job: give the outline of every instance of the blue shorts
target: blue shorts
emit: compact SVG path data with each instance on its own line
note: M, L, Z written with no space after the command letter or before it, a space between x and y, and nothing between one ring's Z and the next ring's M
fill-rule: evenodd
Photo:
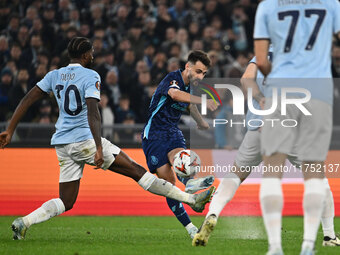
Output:
M151 140L144 138L142 141L142 145L143 149L146 159L149 170L152 173L156 173L157 168L158 168L170 162L169 162L167 154L174 149L178 148L182 148L186 149L185 139L171 140Z

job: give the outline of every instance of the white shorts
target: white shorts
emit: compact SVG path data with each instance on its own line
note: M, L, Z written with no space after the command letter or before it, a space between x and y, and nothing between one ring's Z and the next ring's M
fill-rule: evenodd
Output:
M262 162L261 147L261 131L260 133L258 129L254 131L247 131L243 140L238 150L236 157L235 162L238 167L245 166L243 167L250 166L257 166ZM298 160L296 156L295 148L288 154L287 158L290 162L292 164L296 166L300 166L302 162Z
M332 108L330 104L317 100L313 99L306 103L303 104L312 115L305 115L294 105L287 105L287 112L285 116L281 115L280 101L275 112L266 117L266 120L271 119L278 119L272 127L272 122L266 121L262 129L261 136L261 146L263 155L269 156L277 152L287 154L291 152L294 147L296 152L298 159L302 161L325 161L329 149L332 129ZM298 125L295 127L285 127L281 125L281 121L285 119L292 119L297 121ZM272 105L269 97L266 101L266 110Z
M83 174L83 169L85 164L94 165L94 158L96 151L96 146L93 138L85 141L63 145L59 145L55 146L60 168L60 176L59 181L60 183L73 181L81 179ZM101 168L105 170L114 162L116 156L120 153L120 148L110 142L106 138L101 138L103 149L103 154L104 162Z

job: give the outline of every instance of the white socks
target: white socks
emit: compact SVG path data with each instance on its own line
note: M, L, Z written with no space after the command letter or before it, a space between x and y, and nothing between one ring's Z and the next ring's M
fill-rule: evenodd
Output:
M302 250L308 247L311 249L313 249L322 214L324 205L325 195L325 190L324 186L323 179L313 178L305 181L305 187L303 203L304 215L304 241L302 245Z
M61 214L65 211L65 207L61 199L57 198L58 199L52 199L44 203L42 206L23 218L24 224L28 227L29 227L34 224L40 223L48 220L51 218Z
M269 249L272 250L278 249L282 250L281 243L281 234L282 216L283 200L283 196L281 184L281 180L278 178L263 178L262 181L260 191L260 198L262 213L264 224L266 229L269 242Z
M241 182L239 178L236 174L232 173L223 179L219 185L214 195L210 205L208 214L205 216L207 217L212 214L214 214L218 217L225 206L233 197Z
M194 195L186 193L182 191L178 188L169 182L166 181L162 179L160 179L153 175L149 172L146 172L138 182L138 183L143 189L155 194L163 196L182 202L189 204L195 204Z
M332 192L329 185L327 178L324 178L323 183L324 181L325 189L325 196L324 207L321 219L323 232L324 236L327 236L333 239L335 238L334 225L334 202Z

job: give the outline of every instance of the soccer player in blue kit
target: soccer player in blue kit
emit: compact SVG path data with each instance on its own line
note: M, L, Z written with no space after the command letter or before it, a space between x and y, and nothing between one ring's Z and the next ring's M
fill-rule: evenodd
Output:
M300 255L312 255L322 213L326 190L323 183L326 167L324 164L329 148L332 130L332 114L333 84L331 72L331 51L333 34L340 35L340 4L338 0L311 0L307 1L271 0L265 0L259 4L256 15L254 32L256 63L258 68L266 78L265 99L265 109L269 109L273 101L272 90L281 91L287 87L309 92L309 99L302 104L298 94L287 95L288 99L300 102L300 109L289 103L284 110L280 106L272 113L267 115L266 118L280 121L285 118L298 120L298 125L293 128L286 128L280 125L264 125L261 132L261 149L265 167L278 168L282 167L288 154L295 148L298 158L302 163L302 170L305 180L304 184L305 188L303 200L304 220L304 233ZM281 233L282 221L283 195L281 183L282 172L267 171L263 175L260 191L260 199L263 219L267 233L269 245L268 255L282 255ZM272 43L274 56L272 64L267 59L268 50L270 41ZM281 114L281 110L286 112Z
M175 184L176 180L175 174L171 169L176 153L186 148L185 140L181 130L178 127L178 123L183 112L188 110L196 122L199 129L208 129L209 125L202 117L198 111L196 104L201 104L201 98L190 94L190 84L194 84L199 80L203 79L210 65L210 60L205 52L196 50L190 53L184 70L178 70L170 73L161 81L152 98L149 108L149 116L142 134L142 145L146 158L148 167L151 173L156 173L158 177ZM192 223L182 204L178 201L167 197L167 204L173 213L186 229L192 239L196 233L198 229ZM179 180L186 185L185 191L193 193L199 190L207 188L212 185L215 177L211 175L202 178L194 179L177 177ZM211 99L207 100L207 108L213 111L217 109L218 105Z
M43 222L64 212L71 209L76 201L85 163L104 170L108 169L112 171L129 177L135 180L143 189L155 194L179 200L188 204L196 211L203 211L205 205L211 198L213 190L209 189L198 194L190 194L182 191L174 185L151 174L134 161L119 148L100 136L101 132L101 120L98 108L98 102L100 98L100 76L94 71L87 68L93 61L93 48L91 42L85 37L75 37L69 43L67 48L71 63L67 66L50 72L28 92L18 105L8 126L7 130L0 134L0 147L4 148L10 141L17 125L20 120L31 105L48 93L53 92L59 106L59 116L56 126L56 131L50 143L55 146L60 167L59 190L59 198L51 199L27 216L18 218L12 223L13 239L18 240L24 239L27 230L31 225Z

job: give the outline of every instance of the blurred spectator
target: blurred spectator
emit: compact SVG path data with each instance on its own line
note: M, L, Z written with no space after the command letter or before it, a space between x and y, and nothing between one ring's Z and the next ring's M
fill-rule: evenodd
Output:
M233 9L232 16L232 31L233 37L232 35L234 50L238 51L242 51L246 50L248 46L247 29L247 25L249 21L249 19L245 12L243 7L240 5L235 5Z
M50 124L54 122L55 122L55 118L53 122L52 120L53 118L52 113L52 109L51 104L47 99L43 99L45 100L42 100L39 107L39 111L38 116L32 121L34 122L42 124Z
M193 0L191 4L192 4L192 9L189 10L187 16L186 14L185 22L186 26L188 26L193 23L193 24L197 24L197 28L202 27L206 24L206 18L205 13L203 9L204 5L204 1L202 0Z
M161 43L160 42L159 35L155 32L157 20L155 18L151 17L150 17L146 19L145 24L143 35L146 41L151 44L157 46Z
M119 82L120 88L122 93L126 94L133 91L133 87L135 86L135 55L133 50L128 50L126 51L125 51L123 63L119 66Z
M217 52L212 50L208 52L208 55L211 61L211 66L207 72L206 77L207 78L218 78L223 77L223 70L221 66L220 65Z
M173 27L168 27L166 30L165 39L161 45L161 47L162 51L167 52L169 51L171 45L176 42L176 29Z
M172 72L178 70L180 67L180 62L178 58L172 57L174 58L170 58L168 61L167 73L168 72Z
M26 11L26 15L24 19L21 22L21 23L26 25L30 28L32 27L34 19L36 19L38 16L38 12L36 8L37 7L35 7L31 5L31 6L28 7Z
M29 74L27 69L20 69L18 73L17 79L10 91L9 94L10 107L11 111L14 111L16 107L19 103L21 99L25 96L30 89L28 82L29 78ZM28 111L23 118L23 121L30 122L34 119L36 110L33 106L32 108L28 110Z
M150 44L147 44L144 49L144 54L142 60L146 63L148 68L151 69L152 65L153 65L153 61L155 53L155 49L154 45Z
M69 0L59 0L58 7L58 9L56 13L56 19L60 24L62 21L69 20L70 18L70 10L75 8Z
M203 50L204 46L203 41L198 39L196 39L192 42L192 47L190 48L194 51L195 50Z
M182 28L177 31L176 40L177 44L180 45L180 58L182 61L186 61L190 50L189 48L188 33L186 29Z
M117 108L119 103L119 99L121 96L120 87L119 89L118 80L117 74L115 70L111 70L107 72L104 83L103 84L103 90L105 90L109 100L109 102L108 102L112 109L116 109Z
M0 76L1 77L0 84L0 122L5 121L6 119L6 115L10 110L9 103L10 105L9 97L9 93L13 83L13 76L11 71L9 68L5 68L1 71Z
M122 123L126 120L136 119L135 118L135 113L131 110L130 105L130 100L128 96L126 95L122 95L119 101L119 106L117 110L117 112L115 120L116 123Z
M153 80L159 80L165 76L167 71L167 62L166 55L162 52L160 52L156 54L154 59L153 64L151 71L151 75Z
M8 41L7 37L2 35L1 37L0 35L0 69L2 69L5 64L9 59L10 55L8 43Z
M183 0L175 0L174 6L170 7L168 10L169 15L171 16L172 20L175 20L178 24L180 26L184 26L185 24L186 17L188 13L188 12L185 7L185 1Z
M241 78L241 77L245 70L248 64L249 60L248 54L245 52L239 52L236 59L229 67L226 71L225 75L226 77L235 78Z
M130 41L131 45L131 49L134 51L136 59L139 60L142 58L144 51L145 42L143 37L141 36L142 34L142 26L136 23L130 28L128 37Z
M200 28L199 23L195 22L191 22L189 25L189 37L191 41L196 40L194 39L199 39L200 37Z
M108 105L109 99L105 92L101 92L100 99L101 97L101 99L99 103L99 109L101 114L101 118L103 126L109 125L113 125L114 121L114 115L112 110ZM112 139L113 133L113 129L110 127L104 127L102 131L103 138Z
M30 41L30 47L22 52L21 59L20 58L21 66L25 68L29 68L31 65L35 65L37 62L37 57L39 50L43 50L43 46L42 41L40 34L32 34Z
M22 50L28 49L29 47L29 30L28 26L24 25L21 25L19 29L18 35L17 37L17 41L20 45Z
M12 42L17 40L17 35L19 30L20 22L20 18L19 14L15 13L12 13L7 27L3 32L10 41Z
M177 25L175 21L173 21L167 10L167 9L166 5L162 4L159 4L157 10L157 24L155 29L157 34L158 34L161 41L164 41L165 37L165 31L170 27L176 27Z

